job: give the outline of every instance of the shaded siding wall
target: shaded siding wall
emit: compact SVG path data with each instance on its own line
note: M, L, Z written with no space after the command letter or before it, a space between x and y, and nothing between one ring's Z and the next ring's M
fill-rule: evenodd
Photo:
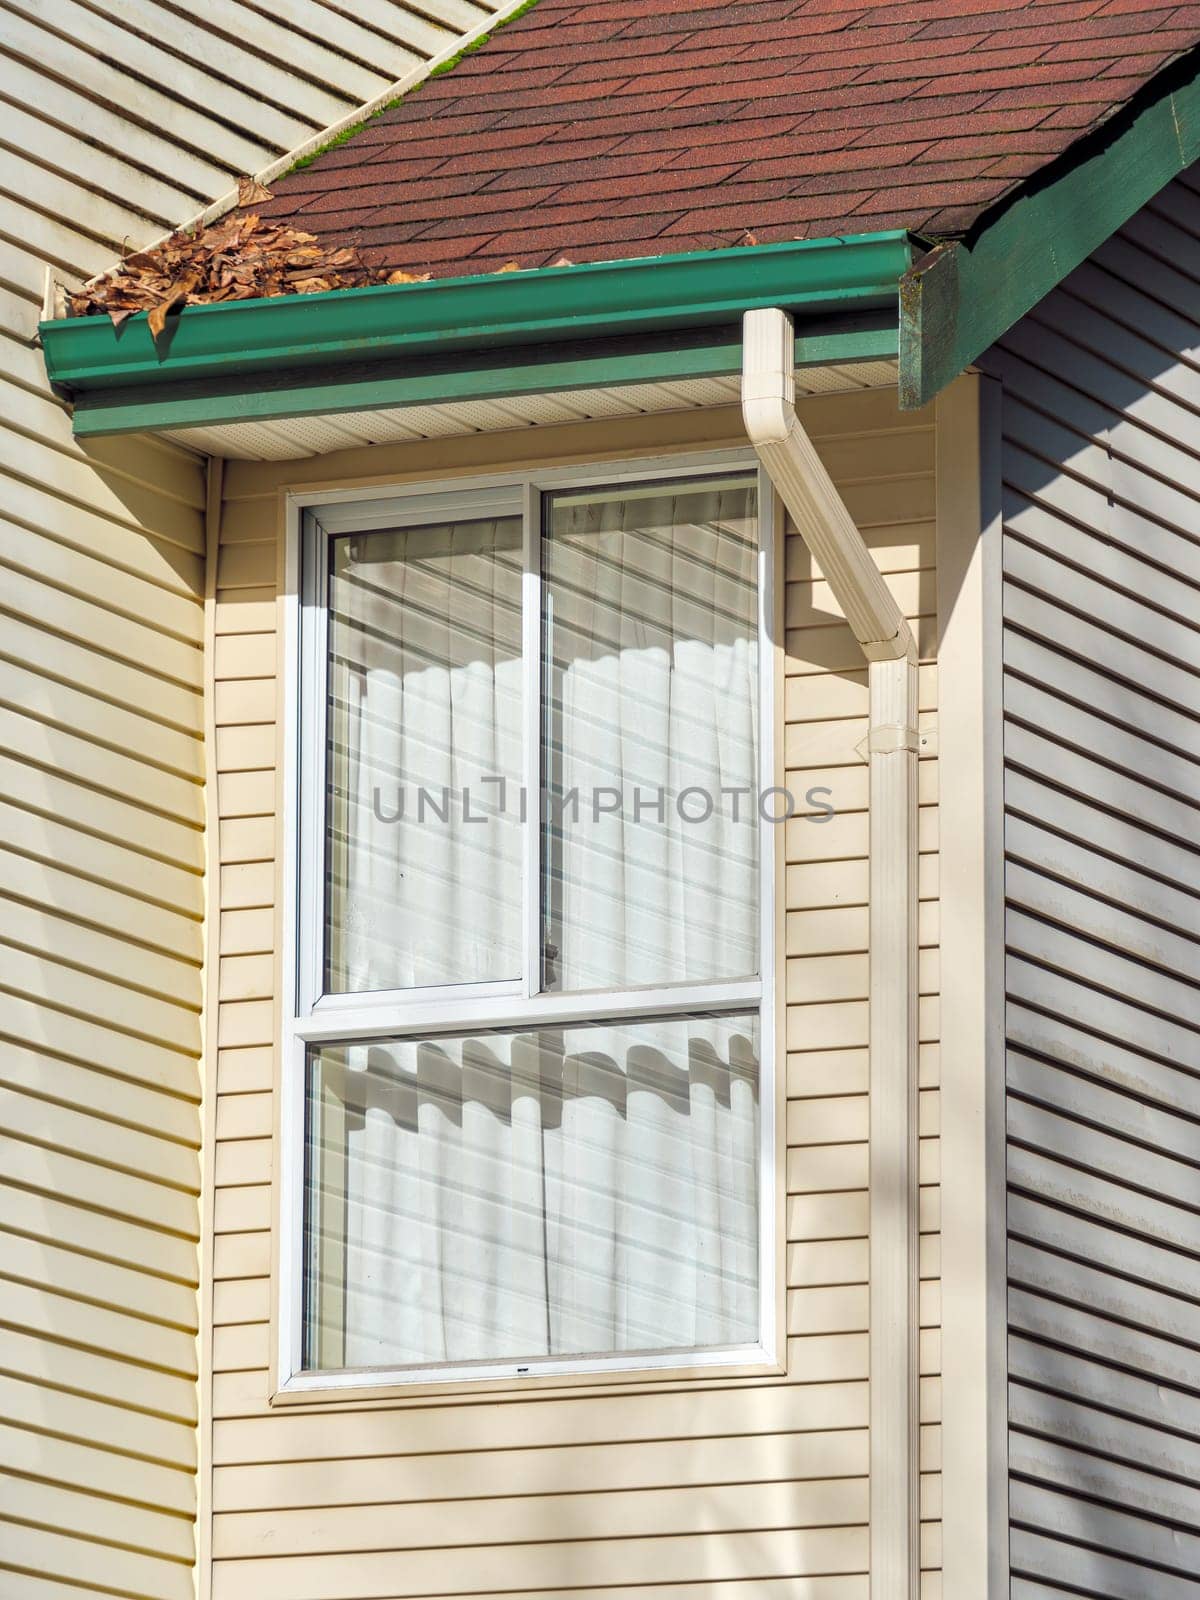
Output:
M609 1599L867 1600L867 777L855 747L866 733L867 683L860 652L797 537L787 540L786 770L794 793L827 784L839 815L824 825L795 819L787 830L787 1094L788 1375L784 1381L712 1380L524 1393L281 1407L269 1404L270 1284L277 971L277 594L281 488L308 481L423 478L538 461L745 443L737 412L723 411L358 450L304 462L227 464L216 614L217 741L221 855L221 951L215 1215L213 1593L217 1600L375 1600L381 1597L515 1593L542 1600L579 1586ZM891 391L806 401L803 415L921 640L925 714L935 705L934 438L930 415L900 418ZM925 1600L939 1596L936 762L922 762L923 1384Z
M1003 340L986 361L1003 386L1008 1027L1010 1425L1013 1595L1200 1596L1200 1497L1196 1490L1200 1404L1200 598L1200 176L1195 169L1165 190Z
M0 10L0 735L0 1593L25 1600L57 1600L98 1590L174 1600L191 1597L195 1495L199 1072L204 843L203 724L204 471L201 459L173 446L129 441L80 450L62 405L49 394L34 337L46 264L75 277L104 270L123 246L146 243L397 77L492 9L460 0L429 0L444 27L391 0L375 0L359 23L315 0L293 0L274 22L235 0L191 9L196 21L155 3L4 0Z

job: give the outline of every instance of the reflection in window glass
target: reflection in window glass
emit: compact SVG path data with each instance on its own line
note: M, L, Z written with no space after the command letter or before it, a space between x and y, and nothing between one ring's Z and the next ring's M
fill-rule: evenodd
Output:
M548 989L584 990L747 977L758 973L758 558L756 481L749 476L563 493L548 497L543 542L545 664L544 981Z
M521 522L518 516L358 534L330 539L328 618L326 990L356 992L515 978L522 974L520 809L512 800L521 780Z
M755 1343L759 1335L758 1014L691 1016L315 1048L308 1062L305 1367L315 1369L520 1361L527 1358L713 1348Z

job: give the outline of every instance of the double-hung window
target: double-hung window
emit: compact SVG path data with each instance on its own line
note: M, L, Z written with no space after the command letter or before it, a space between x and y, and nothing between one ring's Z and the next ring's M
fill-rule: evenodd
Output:
M773 930L772 758L770 488L740 455L465 481L444 488L315 499L295 508L289 719L291 905L286 999L281 1380L288 1388L747 1363L774 1356Z

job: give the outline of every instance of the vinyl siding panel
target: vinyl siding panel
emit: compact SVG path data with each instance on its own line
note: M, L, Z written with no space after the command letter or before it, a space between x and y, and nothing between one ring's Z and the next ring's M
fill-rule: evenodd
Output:
M172 1600L191 1593L197 1438L197 1280L201 917L203 913L202 463L182 450L125 444L90 461L74 445L63 407L35 387L37 357L26 339L0 338L5 424L0 431L0 697L4 750L0 768L0 1142L0 1290L5 1326L0 1342L1 1583L18 1593L93 1593L96 1585Z
M0 155L0 1308L0 1592L27 1600L71 1600L100 1591L151 1600L189 1600L195 1589L200 1073L206 800L204 793L205 462L177 444L133 438L79 446L65 408L48 390L35 337L46 267L85 278L193 216L234 184L361 104L492 13L490 2L433 0L417 9L388 0L350 8L303 0L270 9L224 0L200 8L127 0L96 7L73 0L5 0L0 6L0 83L8 128ZM223 1271L262 1265L262 1249L226 1255ZM237 991L253 986L252 969L232 969ZM243 860L254 843L244 835L230 849Z
M1004 597L1010 1447L1012 1594L1022 1600L1064 1595L1190 1597L1200 1594L1200 1508L1193 1491L1200 1465L1200 1226L1200 862L1196 845L1200 806L1200 522L1200 386L1200 175L1193 169L1161 193L988 353L986 368L1003 383Z
M786 1079L787 1375L779 1380L711 1377L500 1392L273 1405L270 1400L272 1178L278 973L277 601L283 488L313 482L416 480L538 462L609 458L742 442L736 413L717 411L350 451L302 462L226 463L214 655L220 843L220 974L212 1407L214 1600L518 1594L536 1600L577 1588L620 1599L867 1600L867 772L854 747L866 732L867 688L861 655L797 536L786 540L785 778L799 805L785 832L786 898L778 913L787 956ZM922 709L927 721L937 711L932 419L899 417L892 391L806 401L805 417L923 642ZM937 897L936 760L922 761L922 1495L926 1600L938 1596L938 1478ZM814 822L828 797L837 815Z

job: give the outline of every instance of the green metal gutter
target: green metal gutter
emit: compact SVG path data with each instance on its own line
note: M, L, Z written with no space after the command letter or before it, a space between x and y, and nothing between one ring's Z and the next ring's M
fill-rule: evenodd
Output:
M778 305L795 313L803 361L861 360L897 354L897 283L913 259L906 233L887 233L797 242L190 307L172 321L156 346L140 313L117 330L103 317L74 318L40 324L47 371L57 391L75 402L75 432L84 435L364 409L400 404L727 373L740 370L740 315L747 309Z
M1162 75L1099 132L1034 179L967 240L939 245L915 263L900 285L900 404L905 410L923 406L1090 255L1171 180L1200 157L1200 73L1196 52Z

